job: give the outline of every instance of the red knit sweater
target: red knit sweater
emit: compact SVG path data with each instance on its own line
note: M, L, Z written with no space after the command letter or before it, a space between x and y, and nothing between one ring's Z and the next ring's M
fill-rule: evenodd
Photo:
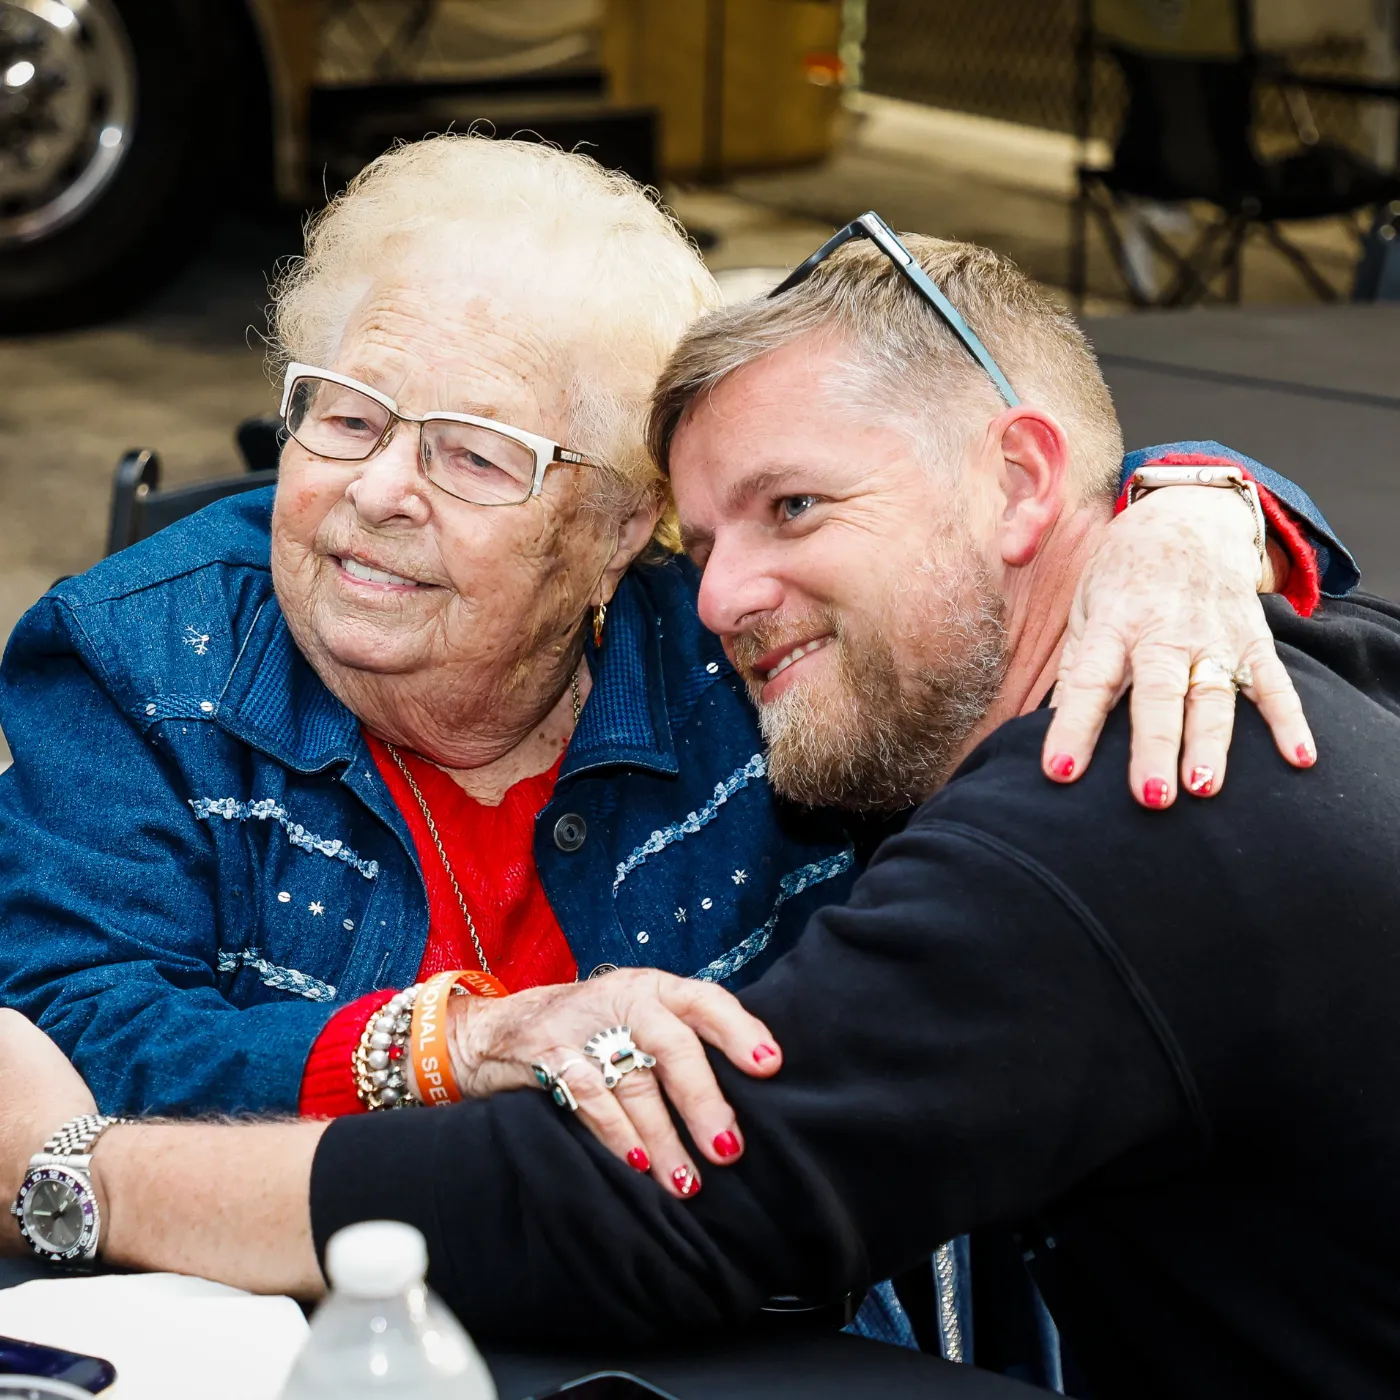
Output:
M559 766L512 786L495 808L472 799L449 776L423 758L400 750L427 802L494 975L513 991L537 985L574 981L577 966L537 875L533 851L535 817L551 798ZM374 760L410 830L423 872L429 903L429 935L417 976L420 981L440 971L481 966L456 897L416 800L382 742L367 738ZM331 1117L364 1111L354 1088L351 1058L370 1013L395 993L389 989L368 994L333 1015L313 1046L304 1071L299 1107L304 1116Z

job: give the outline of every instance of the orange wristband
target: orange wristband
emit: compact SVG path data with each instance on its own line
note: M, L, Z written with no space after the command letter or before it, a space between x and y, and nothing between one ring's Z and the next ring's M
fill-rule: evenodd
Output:
M487 997L502 997L510 994L502 982L484 971L456 970L436 974L424 984L415 1001L409 1036L410 1060L414 1087L420 1103L430 1107L458 1102L461 1096L452 1073L447 1045L445 1008L448 996L458 992Z

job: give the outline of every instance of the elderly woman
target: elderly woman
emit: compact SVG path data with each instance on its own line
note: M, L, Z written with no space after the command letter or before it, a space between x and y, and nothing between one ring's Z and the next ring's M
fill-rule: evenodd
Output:
M838 817L782 805L767 787L762 743L744 685L695 616L695 571L665 552L662 482L642 443L648 391L687 323L716 300L712 281L677 228L627 179L545 146L462 137L406 146L376 161L310 229L306 254L276 290L287 433L278 489L219 504L55 589L17 627L0 674L0 717L16 761L0 782L0 999L42 1024L83 1073L103 1111L119 1113L266 1112L330 1116L411 1102L395 1026L416 982L464 968L469 990L496 995L640 965L738 986L791 946L814 909L846 896L857 856ZM1182 538L1198 551L1254 528L1229 492L1159 492L1168 511L1194 493L1202 528L1130 511L1092 577L1119 634L1133 576L1155 614L1195 561L1172 573ZM1249 579L1180 613L1240 652L1263 631ZM696 1168L668 1122L618 1149L681 1195L699 1188ZM1289 690L1269 711L1291 753L1307 740ZM1096 719L1092 704L1069 720L1082 769ZM724 1130L701 1148L716 1163L740 1149ZM1164 683L1179 734L1184 675Z

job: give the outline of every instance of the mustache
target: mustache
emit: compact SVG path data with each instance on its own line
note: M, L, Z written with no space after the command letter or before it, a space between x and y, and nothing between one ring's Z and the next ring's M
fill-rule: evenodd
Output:
M735 636L730 643L733 662L740 671L751 676L756 675L755 664L759 658L777 649L785 649L807 638L830 634L838 644L844 636L840 616L832 609L819 609L798 619L775 619L759 624L750 630Z

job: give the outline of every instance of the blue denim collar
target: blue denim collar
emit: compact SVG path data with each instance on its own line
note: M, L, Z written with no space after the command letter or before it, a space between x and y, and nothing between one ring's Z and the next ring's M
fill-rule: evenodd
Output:
M359 738L359 722L354 714L330 692L297 647L274 595L261 604L217 706L219 724L237 737L290 769L310 773L353 762Z
M260 607L217 706L217 722L238 738L292 769L310 774L354 762L359 740L358 718L330 692L298 649L275 597L269 596ZM609 609L602 648L587 647L594 685L561 771L561 778L604 765L622 765L675 775L679 770L667 709L658 622L642 589L625 577Z
M560 780L604 765L622 765L675 775L679 770L667 706L661 643L661 624L643 587L630 574L623 579L608 609L601 648L587 642L586 654L593 678L593 687L560 771Z

